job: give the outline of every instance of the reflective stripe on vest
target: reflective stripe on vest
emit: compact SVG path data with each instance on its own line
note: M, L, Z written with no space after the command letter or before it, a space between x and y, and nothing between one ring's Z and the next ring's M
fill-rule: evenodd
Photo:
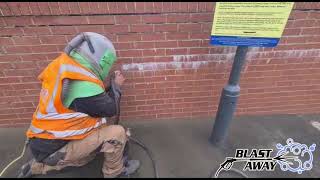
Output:
M102 118L101 121L97 122L94 126L78 130L74 130L56 131L46 130L46 131L39 128L37 128L32 125L30 125L29 130L30 130L34 133L39 134L45 132L47 132L54 135L57 138L63 138L71 136L80 135L85 133L106 123L107 122L106 118Z
M65 119L76 118L87 117L88 115L84 113L77 112L77 113L49 113L45 115L43 114L39 111L38 111L36 115L37 119L44 119L48 120Z
M76 72L94 79L98 79L96 76L91 73L90 72L78 67L68 64L62 64L60 67L56 80L55 79L55 84L53 92L48 104L46 110L48 114L42 114L38 109L38 112L36 114L36 118L39 119L53 120L58 119L64 119L77 118L89 116L87 114L81 113L57 113L57 111L54 105L54 99L55 99L58 87L58 83L60 82L60 77L62 73L66 71L71 72Z

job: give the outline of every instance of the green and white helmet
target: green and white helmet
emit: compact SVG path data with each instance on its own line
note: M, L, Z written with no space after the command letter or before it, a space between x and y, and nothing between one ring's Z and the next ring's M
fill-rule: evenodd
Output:
M116 60L116 52L114 47L111 41L106 37L100 34L92 32L83 32L74 37L66 46L64 52L70 56L74 57L81 64L92 70L99 78L103 81L108 74L109 70Z
M91 32L85 32L79 34L72 39L65 48L64 52L71 57L77 62L83 66L91 70L101 81L105 80L112 66L116 60L116 52L114 47L112 43L109 39L104 36L97 33ZM80 81L74 80L64 79L62 89L62 96L63 104L68 108L75 98L78 98L94 96L98 94L103 93L105 90L98 85L94 83L87 81Z

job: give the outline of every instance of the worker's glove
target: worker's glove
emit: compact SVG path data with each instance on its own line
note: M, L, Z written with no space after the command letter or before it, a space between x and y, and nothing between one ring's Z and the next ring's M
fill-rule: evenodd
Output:
M120 72L121 71L115 71L115 72L111 74L110 81L109 86L110 84L109 90L112 96L113 96L117 99L119 99L121 96L121 90L119 84L116 83L116 75L117 77Z
M118 83L116 83L116 79L120 72L119 71L117 72L113 72L115 73L111 74L110 81L110 88L109 92L111 93L111 96L113 96L115 101L116 111L116 117L115 124L117 124L119 123L120 115L120 106L121 92L120 87ZM120 83L124 83L122 82L120 81Z
M110 87L111 92L112 92L115 99L119 104L120 102L121 94L121 90L119 85L115 82L115 78L111 78Z

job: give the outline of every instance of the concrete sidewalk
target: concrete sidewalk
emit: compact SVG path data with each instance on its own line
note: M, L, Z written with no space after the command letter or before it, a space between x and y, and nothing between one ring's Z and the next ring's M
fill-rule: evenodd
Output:
M291 138L296 142L309 145L316 143L316 150L313 154L314 158L312 170L304 172L300 175L296 173L280 171L279 165L274 172L244 172L250 177L278 177L282 178L299 177L320 177L320 131L311 125L311 121L316 121L320 122L320 115L306 115L302 116L290 115L279 115L275 116L242 117L234 119L230 131L227 143L224 147L215 147L208 143L208 138L212 128L213 120L211 119L164 121L153 121L123 122L127 127L131 127L133 136L136 137L145 143L153 153L156 161L160 177L208 177L210 173L213 169L217 169L224 160L226 156L233 156L237 148L251 149L252 148L271 148L276 150L275 146L277 143L286 144L287 138ZM2 128L0 131L0 155L1 159L0 164L0 170L21 153L24 139L25 128L14 128L10 129ZM78 168L69 167L58 173L52 172L44 176L35 176L38 177L70 177L77 178L102 177L101 170L103 156L101 155L85 166ZM132 177L153 177L153 171L151 162L145 152L136 145L131 145L130 153L132 158L141 160L142 166L137 174ZM4 177L15 177L17 169L27 160L24 158L9 169ZM240 176L230 173L221 173L221 177L240 177ZM245 165L235 163L233 167L240 168Z

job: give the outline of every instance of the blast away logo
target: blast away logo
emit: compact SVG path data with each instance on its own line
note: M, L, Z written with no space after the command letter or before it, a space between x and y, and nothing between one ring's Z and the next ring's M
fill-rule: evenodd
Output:
M304 171L311 170L312 168L313 156L312 152L315 151L316 144L312 144L309 148L307 145L294 142L291 138L286 141L288 143L285 145L277 144L276 147L278 151L277 152L276 156L272 157L270 156L274 149L236 149L235 156L233 157L226 157L225 161L221 164L219 169L215 172L215 177L218 177L220 171L225 170L227 171L230 170L235 162L244 162L244 166L242 170L245 171L274 171L277 165L279 165L282 171L286 171L295 172L300 174ZM306 161L306 157L308 157Z

